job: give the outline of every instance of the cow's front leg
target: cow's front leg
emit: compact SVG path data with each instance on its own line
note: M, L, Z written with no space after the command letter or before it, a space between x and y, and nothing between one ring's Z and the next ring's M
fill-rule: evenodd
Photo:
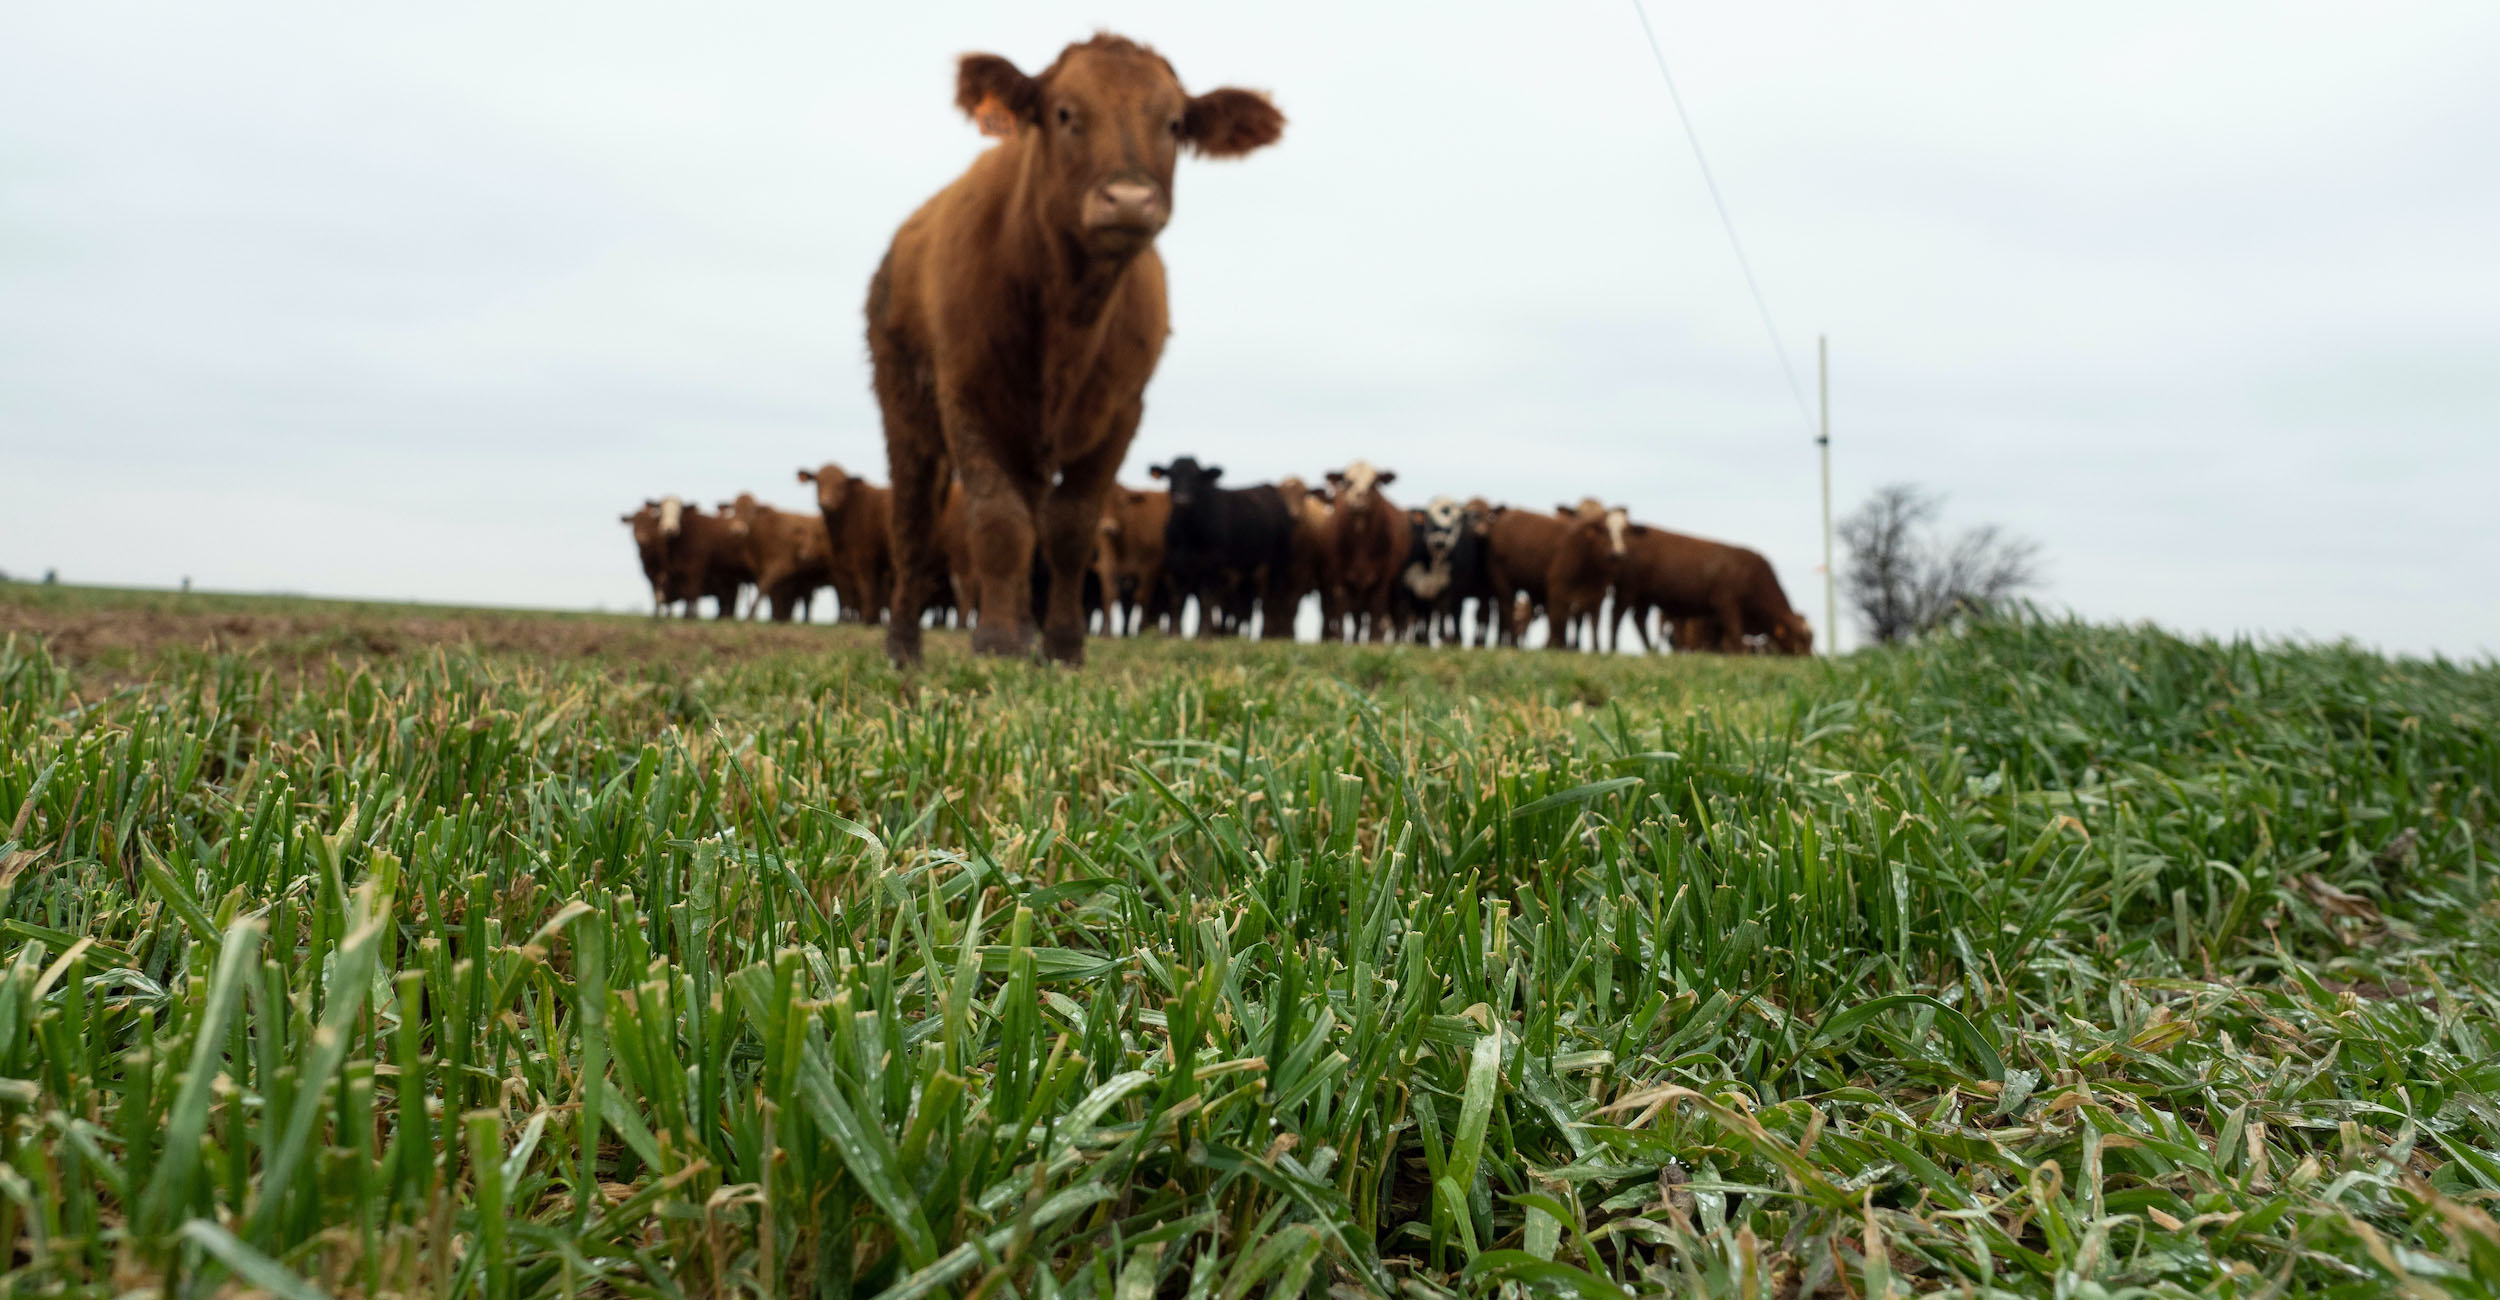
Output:
M1057 485L1043 497L1040 513L1041 546L1048 584L1043 621L1043 650L1048 658L1075 666L1084 663L1085 619L1082 584L1093 559L1106 499L1142 413L1142 402L1133 401L1114 417L1105 437L1086 454L1062 468Z

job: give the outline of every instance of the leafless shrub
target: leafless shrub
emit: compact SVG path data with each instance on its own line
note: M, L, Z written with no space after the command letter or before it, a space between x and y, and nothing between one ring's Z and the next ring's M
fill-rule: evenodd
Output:
M1848 557L1842 587L1871 640L1885 644L1911 639L1974 611L2017 598L2040 585L2039 544L1990 524L1972 528L1947 541L1937 533L1942 497L1912 484L1892 484L1879 489L1856 511L1842 519L1837 530Z

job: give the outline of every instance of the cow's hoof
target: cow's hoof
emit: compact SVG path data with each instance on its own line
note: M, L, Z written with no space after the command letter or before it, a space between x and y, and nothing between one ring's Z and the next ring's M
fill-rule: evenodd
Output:
M886 630L885 647L888 658L897 669L909 669L919 667L923 660L921 629L916 622L889 624Z
M1029 638L1025 628L1019 624L1002 624L985 621L975 626L971 639L971 649L975 655L1007 657L1022 657L1028 652Z
M1044 653L1049 660L1073 666L1082 666L1085 656L1085 634L1082 628L1069 629L1046 629L1044 636Z

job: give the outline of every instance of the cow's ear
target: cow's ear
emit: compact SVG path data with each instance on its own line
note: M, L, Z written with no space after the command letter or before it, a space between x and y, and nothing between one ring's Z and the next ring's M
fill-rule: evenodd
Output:
M804 483L814 482L816 478L815 472L801 467L796 473L797 481Z
M1286 118L1262 93L1226 86L1189 99L1183 116L1182 135L1201 156L1233 158L1274 142L1281 136Z
M1377 485L1386 485L1395 481L1397 477L1396 471L1382 471L1377 474L1375 481Z
M1012 135L1018 123L1039 122L1041 93L1038 82L1022 73L1011 61L993 54L977 53L963 56L959 61L956 106L978 125L983 134L1000 137Z
M631 525L635 522L636 516L633 512L620 515L620 522Z
M1147 470L1151 478L1162 481L1168 477L1166 467L1161 465L1150 465Z
M1574 516L1577 512L1577 507L1571 504L1565 503L1555 506L1555 513L1559 516Z
M1628 531L1630 535L1638 537L1646 537L1651 531L1650 526L1635 523L1628 525Z
M1209 482L1213 482L1220 478L1223 472L1222 466L1207 466L1204 470L1204 478Z
M1345 480L1342 471L1331 471L1326 474L1327 482L1333 486L1341 486Z

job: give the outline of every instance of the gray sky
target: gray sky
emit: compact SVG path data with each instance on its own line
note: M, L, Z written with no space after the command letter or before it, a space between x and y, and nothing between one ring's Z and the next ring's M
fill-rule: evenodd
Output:
M1594 492L1658 524L1756 545L1820 624L1815 455L1627 3L1518 6L787 6L358 7L9 5L0 34L0 569L86 581L636 609L647 597L617 513L660 492L807 501L791 470L829 458L884 476L858 317L866 282L896 223L987 143L951 107L953 57L986 48L1033 69L1100 26L1157 44L1193 91L1234 83L1270 90L1292 121L1280 145L1237 162L1184 161L1165 252L1175 326L1130 466L1191 451L1244 481L1366 458L1398 470L1401 500L1449 490L1540 506ZM1901 478L1947 492L1952 523L2001 522L2044 543L2052 601L2094 616L2482 655L2500 648L2500 439L2500 6L2452 5L1654 5L1651 14L1809 396L1816 332L1832 335L1837 502Z

